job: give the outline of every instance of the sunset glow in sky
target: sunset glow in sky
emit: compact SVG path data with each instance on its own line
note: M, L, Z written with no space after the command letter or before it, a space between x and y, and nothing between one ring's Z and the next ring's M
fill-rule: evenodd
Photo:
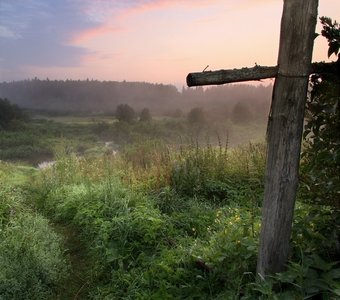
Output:
M37 77L43 79L91 79L121 81L143 81L157 83L173 84L179 87L184 85L187 72L201 71L209 64L208 70L215 70L257 65L276 65L277 59L280 24L283 4L281 0L120 0L0 0L0 81L8 81L26 79ZM340 0L319 0L319 16L328 16L340 22ZM327 60L327 42L323 37L317 37L314 49L314 61ZM320 33L320 25L316 30Z

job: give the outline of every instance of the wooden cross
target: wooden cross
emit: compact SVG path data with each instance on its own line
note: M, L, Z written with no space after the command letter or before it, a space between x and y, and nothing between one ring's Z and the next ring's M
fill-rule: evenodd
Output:
M276 78L274 86L267 131L267 152L265 190L260 238L260 243L257 266L257 273L263 278L267 275L283 271L288 258L290 247L290 239L295 201L298 183L298 177L305 104L308 86L309 74L323 72L333 66L322 63L311 64L317 17L318 0L284 0L283 13L281 23L280 41L278 61L278 66L272 67L257 66L250 68L193 73L187 76L187 86L198 86L272 78Z

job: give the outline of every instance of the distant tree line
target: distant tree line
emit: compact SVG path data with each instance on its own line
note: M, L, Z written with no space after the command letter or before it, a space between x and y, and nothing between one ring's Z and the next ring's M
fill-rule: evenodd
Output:
M5 97L12 102L17 104L22 107L36 109L42 109L50 111L73 112L95 112L99 113L106 112L114 113L117 106L122 103L128 104L138 110L148 107L152 107L152 110L158 111L166 109L166 106L175 105L179 102L180 94L175 86L159 84L154 84L139 82L124 82L87 80L83 81L67 80L44 80L35 79L12 82L6 82L0 83L0 97Z
M204 110L206 119L221 120L228 118L237 123L248 122L254 120L266 120L270 104L272 86L256 86L243 84L219 86L207 88L182 88L181 93L174 85L155 84L140 82L124 82L87 80L83 81L67 80L47 80L34 79L12 82L0 82L0 97L7 98L13 103L25 108L42 110L57 114L64 113L115 113L119 104L125 104L140 112L147 107L149 114L145 110L141 120L149 118L148 114L159 115L180 116L188 113L194 108L200 108ZM246 118L241 120L237 118Z

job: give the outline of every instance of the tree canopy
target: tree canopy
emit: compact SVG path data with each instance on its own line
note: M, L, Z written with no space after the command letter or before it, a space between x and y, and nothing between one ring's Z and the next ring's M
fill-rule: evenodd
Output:
M130 123L135 120L136 116L136 114L133 108L127 104L121 104L117 106L115 115L118 120L120 121L124 121Z
M4 98L4 99L0 98L0 129L8 129L10 125L10 123L14 121L15 120L24 120L27 118L26 117L23 112L17 105L13 104L10 103L8 99Z
M202 108L200 107L196 107L192 109L191 109L187 116L188 122L191 124L204 124L206 121L205 114Z
M152 119L150 111L148 108L144 108L141 112L139 118L140 121L143 122L147 122L151 120Z

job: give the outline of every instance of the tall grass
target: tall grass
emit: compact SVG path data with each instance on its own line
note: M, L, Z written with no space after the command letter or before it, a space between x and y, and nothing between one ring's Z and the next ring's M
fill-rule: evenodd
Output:
M263 185L265 157L265 148L264 144L250 144L246 146L229 149L227 145L214 146L210 144L202 146L195 142L177 147L170 147L158 141L148 141L127 146L122 149L119 158L119 168L124 170L122 177L125 182L133 186L137 186L145 191L160 192L164 188L169 187L174 190L179 194L190 197L197 196L201 196L214 201L222 201L232 197L233 192L237 189L237 186L252 185L252 188L256 186L256 191L260 192Z
M254 299L279 295L274 292L269 293L267 286L254 283L260 223L260 214L264 180L265 146L261 144L249 144L242 147L230 149L226 146L199 145L195 143L177 148L170 148L159 141L149 141L123 147L118 155L105 155L95 158L77 157L61 151L54 166L43 171L33 184L36 191L37 206L55 222L73 227L90 253L92 270L86 276L88 296L94 299ZM326 230L322 220L331 220L329 210L313 214L318 221L309 219L308 210L305 206L297 210L293 233L297 241L293 245L293 258L299 259L304 256L296 254L304 248L316 248L318 244L324 243L322 249L331 249L335 244L317 234L316 223L329 238L333 230ZM290 287L290 295L307 295L308 274L298 278L301 273L290 269L295 276L293 282L304 282L303 291ZM336 268L327 264L328 270L317 273L317 278L330 271L335 274L320 293L335 286Z
M239 209L221 214L219 207L247 205L254 207L254 197L262 188L261 161L264 156L262 145L251 145L247 148L235 150L209 145L203 147L193 144L177 149L171 149L164 144L157 141L150 141L124 147L117 156L105 155L96 158L80 157L59 150L57 163L42 172L35 182L37 206L56 222L71 224L79 231L81 238L87 246L95 262L92 273L88 279L92 296L100 298L134 298L149 299L159 294L165 297L173 297L216 294L227 287L223 284L218 289L212 279L226 277L225 270L216 266L211 274L199 267L200 261L199 257L203 257L207 264L216 264L214 258L222 250L216 247L208 251L207 243L218 244L217 240L226 242L225 234L234 241L242 238L239 234L241 229L244 239L244 253L252 245L252 254L247 259L244 268L254 272L254 253L258 222L255 216L258 212L258 206L243 213L243 229L236 228L232 235L225 233L222 224L226 224L240 214ZM249 187L253 180L257 182L256 191ZM238 279L233 282L232 287L235 291L239 283ZM208 281L203 285L198 278L204 278ZM178 288L179 281L188 287ZM169 286L156 292L159 286ZM233 272L238 267L234 263Z
M0 290L0 298L5 300L10 299L49 299L55 296L56 288L66 276L68 267L62 247L62 241L60 236L54 232L47 219L36 213L27 203L26 194L21 187L9 185L8 181L5 185L2 181L0 184Z
M203 198L210 203L221 205L229 204L236 201L241 205L257 206L261 205L264 183L265 147L263 144L250 144L245 146L229 149L226 147L212 147L210 144L205 147L190 147L181 152L179 158L176 162L172 171L172 185L179 194L186 196Z
M139 189L157 192L170 183L170 175L172 166L172 162L174 154L172 147L159 140L147 140L123 147L120 152L117 160L119 168L125 171L121 173L123 182L124 182L134 189Z

